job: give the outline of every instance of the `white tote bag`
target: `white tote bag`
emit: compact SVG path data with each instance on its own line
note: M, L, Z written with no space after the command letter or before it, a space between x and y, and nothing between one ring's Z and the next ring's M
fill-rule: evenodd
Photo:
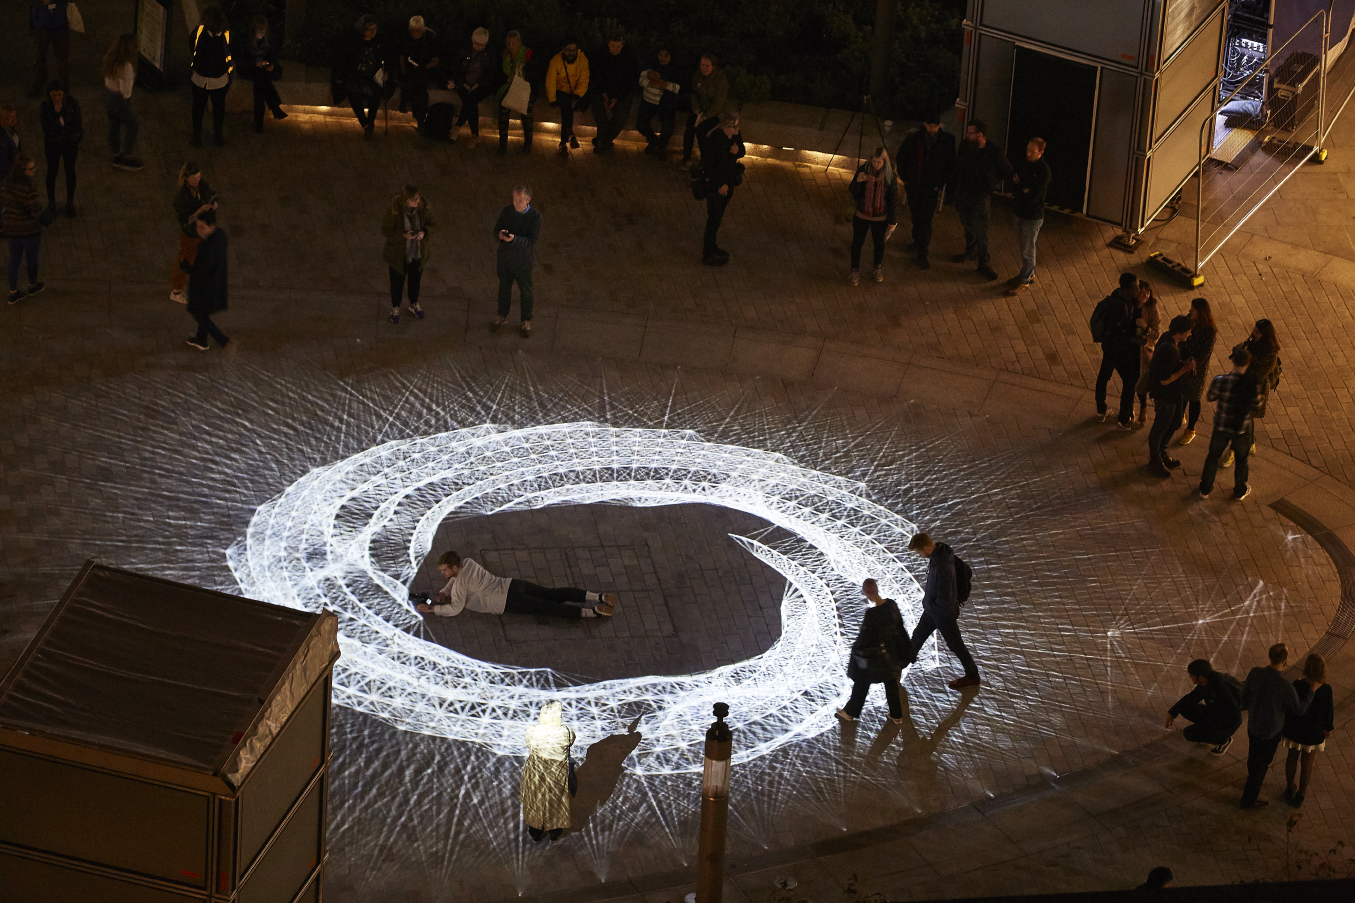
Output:
M85 26L82 15L74 2L70 2L67 6L67 16L69 29L74 32L81 33L85 33Z
M530 104L530 85L521 73L521 66L515 73L511 84L502 101L502 106L520 114L524 114L528 111Z

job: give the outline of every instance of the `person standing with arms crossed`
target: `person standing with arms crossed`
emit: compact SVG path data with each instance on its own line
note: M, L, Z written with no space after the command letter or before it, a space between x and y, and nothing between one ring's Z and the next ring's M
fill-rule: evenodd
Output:
M997 146L987 143L984 123L978 119L969 121L966 131L966 137L959 150L952 176L954 204L964 230L965 250L953 258L957 264L974 259L977 263L977 272L987 280L993 281L999 278L990 265L988 235L991 195L1014 173L1011 164Z
M1020 272L1008 284L1007 295L1014 296L1028 288L1035 280L1037 242L1044 218L1046 198L1052 174L1048 165L1042 160L1047 142L1037 137L1028 141L1025 159L1012 177L1015 187L1013 206L1021 245L1022 265Z

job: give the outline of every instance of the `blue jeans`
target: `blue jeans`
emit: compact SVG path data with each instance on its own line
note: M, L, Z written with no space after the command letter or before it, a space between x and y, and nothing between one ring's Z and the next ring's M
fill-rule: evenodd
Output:
M1036 266L1036 257L1037 241L1043 220L1031 220L1018 217L1017 222L1021 249L1022 265L1020 272L1017 278L1018 282L1029 284L1033 279Z
M1216 427L1212 434L1199 485L1200 492L1207 494L1212 491L1220 460L1226 449L1231 446L1235 456L1235 496L1246 490L1249 468L1248 459L1253 438L1253 428L1235 432Z
M114 156L130 156L134 153L139 126L139 121L132 108L130 99L122 97L121 93L114 91L106 91L106 108L108 115L108 130L109 144Z
M8 283L10 291L18 290L18 280L21 259L26 255L27 259L27 272L29 284L35 284L38 280L38 256L40 244L41 233L29 235L9 237L9 246Z

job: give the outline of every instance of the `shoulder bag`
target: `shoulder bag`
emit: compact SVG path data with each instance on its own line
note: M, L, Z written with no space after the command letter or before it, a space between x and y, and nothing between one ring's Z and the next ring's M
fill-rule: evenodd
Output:
M528 111L530 104L530 85L522 74L522 68L520 65L516 70L509 88L502 101L503 107L523 115Z

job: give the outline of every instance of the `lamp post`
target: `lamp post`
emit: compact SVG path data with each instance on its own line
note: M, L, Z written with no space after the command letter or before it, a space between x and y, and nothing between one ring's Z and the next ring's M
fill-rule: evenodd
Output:
M697 871L696 903L720 903L722 898L731 753L733 733L724 720L729 711L728 704L716 703L713 708L716 720L706 732Z

